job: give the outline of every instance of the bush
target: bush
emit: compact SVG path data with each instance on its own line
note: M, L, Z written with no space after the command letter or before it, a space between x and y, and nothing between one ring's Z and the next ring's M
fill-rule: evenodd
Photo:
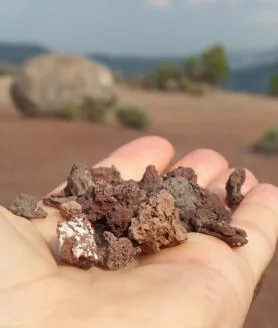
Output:
M87 98L82 107L82 113L85 119L93 122L100 123L104 123L106 120L107 115L108 111L108 107L103 104L95 102L93 99L89 98Z
M82 118L81 108L77 106L77 105L70 102L65 102L59 114L58 115L60 118L68 120L76 120Z
M132 128L140 130L146 130L150 123L150 121L149 117L145 111L139 107L134 106L130 105L126 105L117 109L116 114L116 116L119 122L123 125Z
M255 152L267 154L269 155L274 154L278 154L278 128L273 128L268 131L252 146L252 150Z
M274 77L273 77L270 83L269 91L272 96L278 97L278 75Z
M188 82L182 86L182 90L187 93L191 95L197 96L201 96L205 94L205 89L203 85L203 84L195 82Z
M0 77L5 76L9 76L13 74L15 70L12 66L8 65L0 64Z
M65 103L59 115L59 117L64 119L71 120L87 120L98 123L102 123L105 121L107 114L108 110L106 105L100 103L96 103L93 99L89 98L88 98L82 103L84 104L77 105L71 102L65 102Z
M190 83L186 91L188 93L192 95L199 96L201 96L205 94L205 91L202 85L203 84L197 83Z
M168 89L169 81L173 81L178 84L182 77L182 73L181 69L177 66L171 63L165 63L161 65L153 72L153 73L149 75L147 80L150 87L157 89L163 90L167 90Z
M185 59L185 73L186 77L193 81L197 81L202 79L203 71L203 69L202 64L198 58L193 57L189 57Z

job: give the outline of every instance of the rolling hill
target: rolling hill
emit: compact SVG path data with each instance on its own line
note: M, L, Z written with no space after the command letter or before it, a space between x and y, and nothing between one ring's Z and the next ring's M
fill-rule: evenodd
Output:
M268 93L269 85L272 78L276 75L278 75L278 61L275 63L266 64L261 66L232 71L231 73L223 85L223 89L230 90L237 92L244 92L253 93L264 94Z
M46 48L42 46L36 44L20 43L16 43L0 42L0 62L10 63L11 64L15 65L20 64L27 59L36 55L43 53L49 52L50 51Z

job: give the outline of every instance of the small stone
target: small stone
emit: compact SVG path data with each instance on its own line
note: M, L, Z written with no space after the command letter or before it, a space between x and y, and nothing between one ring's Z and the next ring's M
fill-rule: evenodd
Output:
M207 210L203 210L199 210L195 218L191 222L194 228L195 232L197 232L213 236L223 241L231 247L240 247L248 243L247 236L246 232L244 230L230 226L227 222L217 220L216 214Z
M114 166L110 167L103 167L95 168L91 169L91 173L93 182L104 181L110 184L116 184L121 182L122 180L120 173L116 168L117 167Z
M134 213L134 211L119 204L113 207L109 212L106 217L108 227L115 236L119 238L123 236L127 230L128 227L130 223Z
M236 168L230 176L226 184L227 200L228 205L232 208L236 207L240 204L244 197L242 194L241 189L246 179L246 174L244 169L242 168Z
M109 213L118 202L114 195L114 186L102 180L96 182L94 186L88 190L86 194L78 198L78 203L82 206L83 212L87 214L89 221L94 222L106 217L107 213Z
M64 190L66 196L81 196L86 194L89 189L93 184L91 172L87 166L86 165L78 164L74 164L70 172L70 174L67 180L67 185Z
M142 189L146 190L148 193L152 191L156 185L160 184L162 182L162 178L159 174L154 165L149 165L146 169L146 170L140 182L139 183L139 187Z
M107 244L106 252L105 256L102 257L104 262L103 265L110 270L117 270L121 268L125 267L129 264L134 261L135 257L140 253L140 248L135 248L132 243L128 238L117 238L110 232L107 231L102 234Z
M98 261L97 248L95 238L95 232L89 221L88 221L84 215L80 214L72 217L67 221L58 221L57 231L59 243L59 248L58 255L60 260L65 263L86 270L93 266Z
M61 191L61 192L54 194L51 195L43 199L44 206L45 205L51 207L58 208L64 203L71 201L76 201L77 197L73 196L67 197L66 195L65 197L64 191Z
M175 206L175 201L173 197L169 192L162 190L157 194L150 197L146 203L142 204L139 210L138 218L133 218L129 230L129 238L136 241L141 247L144 253L155 253L161 250L162 248L176 246L186 241L187 237L187 233L180 220L179 213Z
M166 176L166 180L167 178L176 177L180 177L184 178L190 182L195 183L193 184L197 183L197 176L195 172L192 168L178 167L168 172Z
M206 209L216 214L216 220L221 220L225 222L230 223L232 219L232 214L225 206L217 194L215 194L208 190L203 188L199 188L198 193L199 193L200 201L200 206L197 207L200 209Z
M66 219L70 219L71 217L75 215L83 213L82 212L82 206L78 203L75 201L68 201L70 202L66 202L60 205L60 213L62 217Z
M140 189L138 183L133 180L123 181L122 183L115 186L114 187L113 196L116 200L117 198L118 203L134 211L138 210L141 203L145 198L146 196L145 191Z
M28 219L37 218L43 218L47 217L47 213L42 207L38 205L38 201L36 197L33 196L28 194L21 193L17 195L11 200L11 201L8 208L12 213L18 216L21 216Z
M154 193L160 190L165 190L173 196L175 201L175 205L179 211L180 217L186 229L190 232L190 227L188 223L189 219L194 216L198 207L200 203L200 199L196 191L196 186L183 177L179 176L180 177L172 177L167 179L162 183L155 188Z

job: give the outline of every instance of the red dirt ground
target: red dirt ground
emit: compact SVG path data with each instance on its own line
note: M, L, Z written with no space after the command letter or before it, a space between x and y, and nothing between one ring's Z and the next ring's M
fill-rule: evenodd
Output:
M235 94L214 93L203 98L197 98L176 94L146 93L139 91L120 89L119 94L122 102L138 103L149 108L154 123L148 134L155 134L165 137L172 142L176 149L176 159L194 149L208 147L219 151L225 155L232 164L243 165L250 169L263 181L278 184L278 157L268 158L252 154L248 150L248 146L267 129L273 126L273 122L278 122L278 102L267 98ZM0 152L1 156L0 165L0 203L6 205L13 194L20 191L28 192L41 197L64 179L73 161L80 161L88 163L95 163L117 147L143 134L139 132L124 129L111 122L108 127L88 123L22 119L15 111L7 96L7 81L4 87L0 85ZM278 257L277 255L269 269L263 290L251 310L245 328L271 328L278 327L278 313L275 306L278 301Z

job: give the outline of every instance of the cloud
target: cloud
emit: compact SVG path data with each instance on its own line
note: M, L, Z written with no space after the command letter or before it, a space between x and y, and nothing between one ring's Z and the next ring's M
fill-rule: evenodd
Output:
M156 7L160 7L160 8L162 7L163 8L171 6L172 2L172 0L148 0L148 3L153 6Z
M256 24L269 26L278 25L278 11L276 10L262 10L254 14L253 15L249 20L251 23Z
M236 4L241 2L244 0L184 0L184 4L185 3L190 6L197 6L213 4L224 5Z
M172 5L178 3L184 3L185 5L192 6L198 6L214 4L223 5L227 5L240 3L244 1L245 0L147 0L147 2L151 5L155 7L164 8L170 7ZM278 0L255 0L260 2L271 1L278 1Z
M210 5L217 5L222 6L231 5L244 4L242 3L249 1L247 0L147 0L148 3L154 7L161 8L167 8L173 5L178 3L182 3L188 6L192 7L196 7ZM252 2L257 4L258 5L278 5L278 0L251 0ZM272 18L271 22L274 19Z

